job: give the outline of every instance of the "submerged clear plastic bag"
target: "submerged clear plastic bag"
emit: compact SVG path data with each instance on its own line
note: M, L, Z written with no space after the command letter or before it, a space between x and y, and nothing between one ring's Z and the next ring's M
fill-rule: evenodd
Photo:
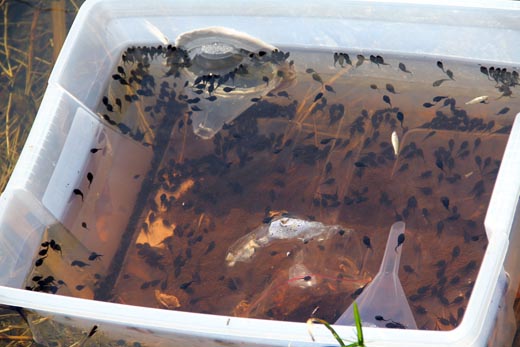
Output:
M238 316L256 318L298 321L304 321L314 313L329 319L337 318L352 301L352 296L372 280L372 276L362 268L367 248L362 242L361 237L351 229L344 228L339 225L326 225L319 222L287 217L281 217L259 227L235 242L230 248L227 256L228 264L228 275L235 280L241 293L241 300L236 306L233 313Z
M234 266L236 262L246 262L251 260L254 256L257 249L267 246L275 240L299 240L305 243L314 238L320 241L326 240L336 233L352 233L351 229L344 230L340 225L334 225L328 226L318 222L283 216L260 226L251 232L236 241L230 248L226 258L228 266Z

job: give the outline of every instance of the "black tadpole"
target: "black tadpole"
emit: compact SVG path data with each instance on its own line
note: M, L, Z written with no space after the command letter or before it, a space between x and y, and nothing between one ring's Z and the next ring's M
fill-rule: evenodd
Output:
M93 178L93 174L90 172L88 172L86 176L89 183L89 189L90 187L90 186L92 183Z
M443 82L451 80L449 79L440 79L435 81L432 84L433 87L439 87Z
M189 289L188 288L194 281L192 280L181 284L179 288L183 290Z
M76 195L80 196L82 201L84 201L84 196L81 190L79 189L75 189L74 188L73 193Z
M389 328L400 329L406 329L406 326L401 323L393 321L386 323L385 327Z
M368 236L364 236L363 239L363 243L368 249L372 249L371 242L370 238Z
M437 159L436 162L436 166L443 171L444 171L444 165L442 160L441 159Z
M378 65L379 67L379 64L384 65L388 65L388 64L384 62L384 58L382 56L378 55L376 57L376 62Z
M326 85L324 86L327 91L330 92L335 93L335 91L332 86L328 85Z
M448 210L449 210L449 206L450 202L448 197L444 196L443 195L440 199L441 202L444 207Z
M397 112L396 117L400 122L401 126L401 128L403 128L404 114L401 112Z
M392 106L391 101L389 96L385 95L383 97L383 101L388 104L390 105L391 108Z
M313 73L312 76L313 80L314 80L322 84L323 86L323 81L319 74L317 73Z
M432 99L434 102L438 102L444 99L448 98L448 96L437 96Z
M51 239L49 244L51 248L52 249L57 252L60 252L61 254L61 250L62 250L60 245L53 240L52 241Z
M394 86L391 84L386 84L386 86L385 86L387 90L388 91L393 94L397 94L397 92L395 90Z
M88 258L89 261L93 261L101 257L102 257L102 255L95 252L91 252L91 253Z
M90 331L87 337L88 338L92 337L97 331L98 330L98 326L96 325L94 325Z
M71 266L77 266L81 268L86 266L90 266L89 265L79 260L75 260L71 262Z
M507 113L511 110L510 109L509 107L506 107L502 108L498 113L497 111L496 115L502 115Z
M397 243L398 241L397 245L394 250L395 250L396 253L397 249L397 248L403 244L405 240L405 234L403 233L401 233L398 237Z
M400 62L398 66L400 70L406 73L410 73L411 75L411 71L407 70L407 69L404 63Z
M357 55L357 59L356 68L362 65L365 59L366 58L362 55Z

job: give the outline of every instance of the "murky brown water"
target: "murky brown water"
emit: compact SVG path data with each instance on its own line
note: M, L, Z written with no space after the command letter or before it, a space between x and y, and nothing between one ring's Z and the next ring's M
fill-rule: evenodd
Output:
M511 67L493 68L472 63L442 62L390 56L382 59L367 53L363 62L351 52L352 65L330 52L293 51L276 66L286 80L262 98L246 99L247 109L210 139L202 139L193 132L193 116L224 100L245 99L232 94L233 81L186 82L181 62L168 74L168 49L162 53L134 53L116 68L98 111L106 123L155 152L152 167L135 213L134 232L122 245L107 277L96 275L94 290L96 298L129 304L189 311L304 322L312 314L334 322L378 271L391 223L400 219L407 223L399 276L419 328L449 330L459 325L487 244L483 221L512 121L519 102L509 96L518 82L517 70ZM296 218L307 223L318 222L336 231L329 237L278 239L264 244L254 237L237 246L237 240L282 218ZM391 138L394 131L399 140L399 153L396 157ZM232 261L239 251L248 256ZM472 99L485 95L485 104Z

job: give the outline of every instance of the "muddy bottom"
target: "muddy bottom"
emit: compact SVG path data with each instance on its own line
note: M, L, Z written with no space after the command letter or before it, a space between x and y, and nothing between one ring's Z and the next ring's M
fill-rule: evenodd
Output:
M233 91L233 80L221 81L207 77L194 82L182 74L182 63L173 70L165 56L133 48L116 69L98 112L107 124L155 151L156 155L131 225L133 229L95 298L119 303L195 312L304 322L312 315L334 323L378 272L391 224L402 219L406 224L399 276L419 329L449 330L457 326L462 318L487 245L483 221L513 120L513 110L520 109L518 100L511 98L519 79L515 68L449 61L421 60L410 57L319 51L282 50L289 53L277 65L282 81L263 96L246 99L246 108L208 139L195 132L194 115L209 109L220 99L245 97L225 96ZM327 231L308 238L297 236L265 240L265 229L284 219L289 222L318 223ZM269 87L273 79L263 79Z

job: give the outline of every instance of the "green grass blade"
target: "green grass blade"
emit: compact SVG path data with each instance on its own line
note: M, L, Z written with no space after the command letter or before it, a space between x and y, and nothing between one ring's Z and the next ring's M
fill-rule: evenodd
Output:
M326 326L326 327L332 334L336 340L337 340L341 347L342 347L357 346L355 345L351 346L353 345L346 346L343 341L337 333L328 322L322 319L316 318L311 318L308 320L314 323L315 322L320 323Z
M364 340L362 328L361 318L359 312L358 307L356 302L354 302L353 305L353 312L356 326L358 343L359 346L364 346Z
M350 344L346 345L331 325L326 321L322 319L316 318L310 318L306 321L309 327L309 333L313 341L315 341L311 329L313 323L318 323L322 324L332 333L333 337L337 340L341 347L365 347L363 334L362 329L362 324L360 315L358 307L356 301L353 304L353 313L355 321L357 334L357 341Z

